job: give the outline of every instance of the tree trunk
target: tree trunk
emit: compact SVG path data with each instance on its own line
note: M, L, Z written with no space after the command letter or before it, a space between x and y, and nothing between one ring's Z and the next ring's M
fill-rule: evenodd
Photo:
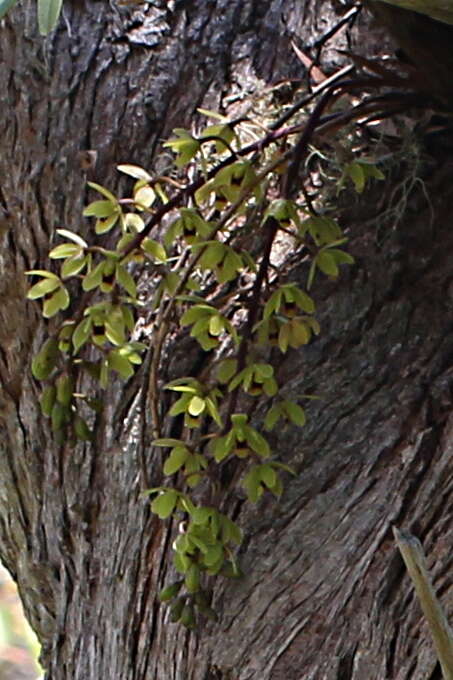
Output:
M41 640L47 680L247 680L384 680L434 680L441 677L424 620L392 539L391 525L413 530L423 542L433 566L436 590L446 605L451 592L452 450L452 348L453 281L449 254L453 248L451 162L430 157L421 173L410 176L407 163L392 202L393 185L342 211L351 229L350 249L358 263L338 281L323 284L317 292L323 333L307 350L289 353L278 369L287 396L314 393L322 398L309 404L307 427L280 429L275 445L284 461L297 467L298 477L288 481L281 502L265 498L257 508L229 499L247 536L240 554L246 578L215 590L215 604L221 619L194 632L169 624L166 609L157 604L156 591L167 581L172 527L153 518L142 489L159 484L159 457L151 446L151 421L144 399L140 373L125 386L111 385L106 394L107 409L93 445L57 448L38 407L39 385L30 377L29 360L47 332L33 304L26 302L25 270L43 267L57 227L80 231L87 178L115 188L115 164L126 161L161 171L167 161L158 143L177 125L189 125L196 107L219 108L226 93L243 94L301 74L301 66L289 44L291 37L310 44L336 20L331 5L286 0L198 0L149 4L144 8L75 0L66 4L57 32L45 40L38 39L30 6L17 8L1 30L0 133L2 141L0 201L5 213L1 223L0 393L0 554L18 584L28 617ZM376 52L378 39L372 40L363 18L351 34L353 44L367 39ZM397 197L403 218L392 223L381 215ZM85 166L88 149L97 152L95 168ZM341 62L333 47L327 53L328 67ZM348 47L343 32L334 47ZM302 266L293 272L295 281L305 276Z

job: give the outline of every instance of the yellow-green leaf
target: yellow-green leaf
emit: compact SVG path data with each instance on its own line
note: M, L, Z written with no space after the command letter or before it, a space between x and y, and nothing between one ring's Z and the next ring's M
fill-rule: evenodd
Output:
M147 182L152 180L151 175L147 171L140 167L135 165L129 164L123 164L116 166L119 171L136 179L143 180Z
M204 399L196 395L192 397L188 406L188 411L192 416L196 417L203 413L206 408L206 403Z
M154 240L150 238L145 238L140 247L146 252L153 256L157 260L164 263L167 261L167 256L166 252L164 248L161 244Z
M168 476L173 474L179 470L184 464L189 456L189 452L187 448L183 446L177 446L171 450L170 455L165 462L163 469L164 474Z
M325 274L329 276L338 276L339 272L338 266L333 255L326 250L325 250L318 253L316 257L316 264L319 269Z
M172 490L168 490L160 494L153 500L151 504L151 508L152 512L158 515L160 519L165 519L171 515L175 507L177 500L177 495L176 491Z
M117 203L107 200L100 200L90 203L83 211L83 215L87 217L90 216L94 216L98 218L103 218L108 217L114 214L118 210Z
M82 253L83 249L79 246L74 243L64 243L52 249L49 253L49 257L52 259L61 259L74 256L74 255Z
M62 0L38 0L38 21L39 31L41 35L46 35L55 28L61 11Z
M42 297L55 290L60 287L61 283L57 278L53 279L49 278L45 278L30 288L27 294L27 299L37 299Z

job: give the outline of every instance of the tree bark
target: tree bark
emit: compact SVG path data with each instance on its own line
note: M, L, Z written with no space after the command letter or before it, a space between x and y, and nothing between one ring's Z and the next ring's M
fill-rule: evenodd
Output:
M249 680L384 680L434 680L441 677L420 610L392 539L392 524L417 533L431 559L436 589L450 616L453 419L452 415L453 283L449 254L453 246L449 217L453 208L451 162L430 157L421 174L413 175L413 190L394 170L391 178L399 187L401 221L382 220L395 186L342 210L342 220L350 225L350 248L358 263L338 281L321 285L317 293L323 334L305 350L289 353L278 369L287 396L314 393L322 398L309 404L307 427L281 429L273 442L282 459L297 468L298 478L288 479L281 502L265 498L256 509L235 496L227 500L246 533L240 559L247 575L242 581L216 588L215 603L221 619L192 633L168 623L166 609L157 604L156 593L167 579L172 528L154 519L142 494L144 469L152 486L160 484L159 457L151 445L151 419L144 405L141 373L126 386L111 385L106 394L106 410L93 445L56 448L38 406L39 387L31 377L29 362L47 332L34 305L26 301L25 270L43 267L57 227L81 231L87 177L112 188L118 185L113 167L125 161L161 171L167 161L158 143L177 125L189 125L196 107L219 108L226 92L239 96L286 78L301 78L301 66L289 44L291 37L310 44L336 20L331 5L286 0L183 0L170 9L165 2L130 9L103 2L67 3L57 31L45 40L38 39L30 6L16 9L0 32L3 69L0 73L1 203L5 214L0 245L0 477L0 555L18 584L28 617L40 639L46 680ZM362 18L350 36L353 44L368 39L371 54L380 48ZM96 166L86 171L83 161L87 150L97 151ZM332 46L326 54L328 68L342 61ZM306 274L302 264L291 275L302 282ZM345 33L339 35L334 47L347 48Z

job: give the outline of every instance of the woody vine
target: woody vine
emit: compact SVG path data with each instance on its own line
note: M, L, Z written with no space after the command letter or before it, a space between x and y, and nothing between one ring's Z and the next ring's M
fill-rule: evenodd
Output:
M52 330L32 362L33 377L42 382L41 411L49 420L55 441L63 447L93 442L95 421L103 406L102 392L112 379L130 380L143 362L143 388L153 421L153 446L164 451L163 484L150 488L144 469L143 486L151 501L151 509L162 521L173 517L180 525L173 546L173 564L178 577L161 591L160 599L170 605L170 619L193 629L200 615L215 619L210 582L217 576L237 578L241 573L235 554L243 535L237 523L220 509L224 497L235 487L253 504L265 494L282 495L284 477L295 473L278 459L266 436L281 420L302 427L306 416L301 404L284 397L275 366L278 356L304 347L321 331L311 290L321 276L338 277L341 266L354 263L351 255L344 250L347 239L337 219L304 186L307 159L314 141L360 119L377 115L389 105L385 95L368 97L346 110L331 108L341 94L382 87L383 78L373 75L350 80L338 80L315 94L305 96L272 122L264 132L248 117L232 120L218 114L201 110L203 116L216 119L196 133L181 128L163 145L174 153L174 169L170 176L155 176L136 165L120 165L117 170L134 180L131 195L121 198L96 182L88 185L102 197L86 206L84 216L94 219L94 235L89 241L66 229L57 230L62 241L49 251L50 261L62 261L58 272L37 269L26 272L37 279L27 293L31 300L42 300L42 313ZM161 385L167 349L175 338L190 335L203 353L202 369ZM335 179L338 191L348 182L360 193L369 179L384 179L381 171L371 159L349 156ZM289 268L275 264L282 241L306 263L306 286L292 282ZM152 337L145 343L137 337L137 319L152 312ZM162 389L175 395L169 411L164 412ZM141 284L145 272L148 280L146 290ZM256 417L258 403L263 417Z

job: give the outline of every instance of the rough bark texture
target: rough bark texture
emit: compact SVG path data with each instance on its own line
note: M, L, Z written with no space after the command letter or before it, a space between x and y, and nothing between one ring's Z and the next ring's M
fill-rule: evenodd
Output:
M391 537L392 523L417 532L431 557L437 590L448 610L451 591L452 453L452 350L453 281L449 254L453 245L449 216L453 209L450 164L439 169L431 159L428 173L415 182L425 190L409 194L404 217L394 227L380 225L378 195L346 211L357 265L338 282L325 284L318 292L323 334L305 352L288 354L278 374L289 396L312 391L323 398L309 407L307 428L281 430L275 443L284 460L298 466L298 478L289 481L281 504L265 499L257 510L232 499L247 537L241 552L247 578L215 593L221 623L208 625L195 634L168 624L154 597L168 570L169 528L153 519L140 495L142 457L152 482L160 483L151 448L148 413L142 413L139 380L121 391L117 384L107 394L108 409L95 445L62 451L53 446L37 405L39 387L31 378L27 363L46 333L33 306L25 302L24 270L41 266L56 227L79 229L87 176L80 164L80 151L96 149L99 159L90 177L112 186L114 164L127 161L153 167L159 140L174 127L188 122L196 105L218 107L222 93L264 87L284 77L300 77L300 66L289 46L289 37L300 36L304 45L315 40L332 21L331 5L278 0L202 0L129 12L103 2L68 2L58 31L44 42L37 37L30 7L18 9L0 31L3 68L0 74L0 201L12 217L1 241L0 324L0 549L2 558L18 582L28 616L41 640L47 680L251 680L384 680L434 680L441 677L420 611ZM364 23L358 25L362 41L370 38ZM332 65L339 56L332 50L327 56ZM346 46L344 34L335 45Z

